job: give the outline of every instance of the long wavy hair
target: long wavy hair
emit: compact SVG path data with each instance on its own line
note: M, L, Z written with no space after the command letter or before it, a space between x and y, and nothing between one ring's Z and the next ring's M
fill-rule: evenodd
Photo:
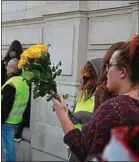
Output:
M106 53L103 58L102 66L99 74L97 87L95 93L95 103L94 110L97 110L101 103L102 103L108 99L112 98L113 97L117 96L118 95L113 92L108 91L107 86L106 88L107 82L107 75L106 64L108 64L113 54L116 50L120 50L123 46L126 43L124 42L117 42L112 45L110 47Z
M93 95L96 88L96 84L98 79L97 75L92 65L90 64L92 63L87 62L83 68L82 67L81 74L80 89L81 93L80 98L81 99L85 102L86 101ZM83 77L84 79L84 77L88 77L88 79L84 85L84 82Z

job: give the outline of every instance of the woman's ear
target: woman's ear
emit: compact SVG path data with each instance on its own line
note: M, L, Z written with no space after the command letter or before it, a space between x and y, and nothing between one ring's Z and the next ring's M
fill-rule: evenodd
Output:
M122 67L121 70L121 77L119 78L123 79L127 77L128 75L127 69L124 67Z

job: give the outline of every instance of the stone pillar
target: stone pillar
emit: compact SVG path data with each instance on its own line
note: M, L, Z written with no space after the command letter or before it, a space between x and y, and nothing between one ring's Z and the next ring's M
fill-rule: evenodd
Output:
M134 2L130 3L130 4L132 8L133 18L133 22L132 23L134 24L133 27L132 31L133 29L133 34L139 34L139 0L138 2Z
M43 15L44 20L42 38L43 43L52 45L49 49L51 56L52 62L57 63L60 59L62 62L62 67L63 71L61 76L57 80L58 88L58 93L63 94L69 93L70 97L69 96L70 103L74 100L77 93L77 86L79 83L79 79L81 67L85 64L87 57L87 52L88 30L88 19L86 11L80 11L80 4L78 1L72 2L64 2L52 1L48 1L46 7L46 14ZM63 133L60 126L59 122L55 114L52 110L52 102L47 103L44 96L44 98L40 98L32 101L31 124L31 128L32 136L31 140L32 150L32 160L49 160L67 160L67 146L63 142ZM82 10L83 8L83 4L81 4Z

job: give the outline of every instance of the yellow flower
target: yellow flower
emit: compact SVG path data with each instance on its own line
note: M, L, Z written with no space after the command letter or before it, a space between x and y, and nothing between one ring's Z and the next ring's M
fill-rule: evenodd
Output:
M21 58L18 64L18 68L20 69L24 67L25 64L26 66L26 60L22 59Z
M29 48L22 53L20 58L23 60L25 60L27 63L28 59L28 58L33 59L39 58L43 55L41 54L44 53L48 52L48 47L46 45L42 44L37 44L35 45L34 45Z
M28 60L28 54L27 50L25 51L21 54L20 58L24 60Z
M35 48L30 48L28 53L27 54L28 57L32 59L40 58L42 54L41 51L41 49L34 47Z
M37 44L36 47L41 49L41 52L45 53L43 52L48 52L48 47L46 45L42 44Z
M41 49L41 52L48 52L48 46L47 46L43 44L37 44L32 46L31 45L30 49L34 48L38 48Z

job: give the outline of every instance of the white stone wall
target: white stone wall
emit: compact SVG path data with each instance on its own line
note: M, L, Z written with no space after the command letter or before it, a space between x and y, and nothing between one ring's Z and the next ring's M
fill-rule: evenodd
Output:
M117 41L124 41L128 39L133 35L138 33L138 3L131 1L19 1L2 1L2 55L4 55L13 39L18 39L23 45L26 48L31 45L37 43L49 43L52 45L50 50L52 61L55 63L60 60L63 62L62 69L63 67L63 73L57 80L59 93L69 93L72 99L78 94L77 86L79 83L80 69L89 58L102 57L111 44ZM51 161L58 160L67 159L67 154L66 147L63 143L63 134L58 120L56 116L52 111L51 107L52 103L46 103L45 98L40 98L36 100L32 100L31 127L31 140L33 161L42 160L42 161L51 160Z

